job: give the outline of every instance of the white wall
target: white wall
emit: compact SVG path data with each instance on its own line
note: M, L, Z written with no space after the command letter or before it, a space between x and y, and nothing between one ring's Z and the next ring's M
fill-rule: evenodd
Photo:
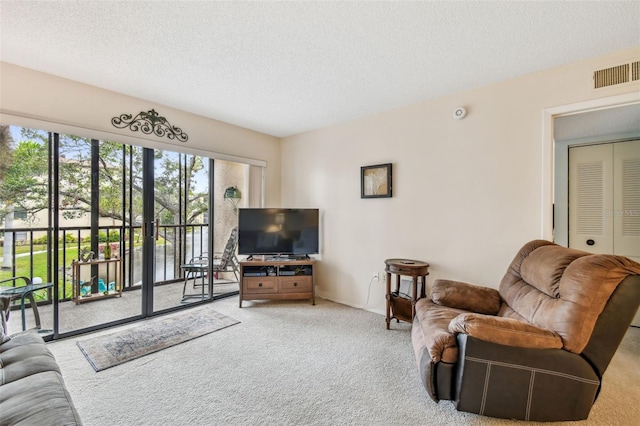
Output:
M158 149L163 149L258 165L266 164L266 204L277 205L280 201L280 168L279 139L246 129L161 105L6 63L0 61L0 123L14 125L29 126L49 131L65 132L79 136L110 140ZM172 124L181 128L190 137L186 143L136 132L126 129L117 129L111 125L111 119L124 113L135 114L153 109Z
M640 90L639 82L594 91L592 79L594 70L640 58L640 47L534 74L332 127L287 138L282 141L282 204L286 207L320 207L322 212L323 228L318 296L380 312L384 311L384 283L369 283L374 272L383 270L385 258L404 257L427 261L431 265L429 281L445 277L496 287L517 250L527 241L543 237L543 215L550 217L551 212L543 211L543 109ZM393 162L393 199L360 199L360 166ZM452 120L452 112L459 105L468 109L468 116L461 121Z

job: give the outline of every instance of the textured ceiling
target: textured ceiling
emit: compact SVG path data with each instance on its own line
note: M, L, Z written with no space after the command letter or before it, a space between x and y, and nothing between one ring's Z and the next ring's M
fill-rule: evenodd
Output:
M0 6L0 60L86 83L277 136L285 136L335 124L489 84L544 69L640 45L640 2L464 2L235 2L191 1L1 1Z

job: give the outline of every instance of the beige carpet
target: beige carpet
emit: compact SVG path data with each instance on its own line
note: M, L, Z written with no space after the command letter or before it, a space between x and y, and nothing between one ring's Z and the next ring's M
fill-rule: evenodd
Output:
M239 324L95 374L76 345L84 336L48 344L60 364L66 383L86 426L120 425L395 425L519 425L528 423L479 416L456 411L451 402L443 401L438 404L429 399L419 380L410 339L410 323L393 324L392 330L386 331L384 316L319 299L314 307L305 301L247 302L239 309L237 297L215 302L207 307L239 320ZM605 375L603 389L587 421L558 423L553 425L636 425L640 419L640 329L630 329Z

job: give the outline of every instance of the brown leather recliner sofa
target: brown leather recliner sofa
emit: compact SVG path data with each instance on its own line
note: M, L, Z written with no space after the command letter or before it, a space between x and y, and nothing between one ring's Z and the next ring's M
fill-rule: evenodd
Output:
M452 400L458 410L494 417L541 421L580 420L587 418L599 392L603 375L640 305L640 264L620 256L592 254L559 246L548 241L534 240L523 246L510 265L497 290L448 280L435 280L430 297L421 299L416 303L416 314L412 327L412 341L420 375L426 390L433 400Z

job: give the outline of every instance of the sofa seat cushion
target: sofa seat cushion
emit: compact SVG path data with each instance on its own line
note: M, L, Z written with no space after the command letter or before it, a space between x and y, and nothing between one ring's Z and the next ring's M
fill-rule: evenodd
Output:
M2 385L0 389L0 425L40 425L55 426L80 425L81 421L63 382L62 376L56 371L46 371L33 374L16 381Z
M37 373L49 371L60 372L57 362L44 343L41 337L34 333L28 332L24 332L13 335L11 340L0 346L0 384L3 385L16 381ZM1 393L5 393L4 386Z
M423 298L416 303L416 321L414 321L414 330L412 330L414 342L414 351L421 351L423 348L427 350L431 359L434 363L442 361L450 363L455 363L458 358L458 349L456 336L447 329L452 319L468 311L438 305L434 303L429 299Z

